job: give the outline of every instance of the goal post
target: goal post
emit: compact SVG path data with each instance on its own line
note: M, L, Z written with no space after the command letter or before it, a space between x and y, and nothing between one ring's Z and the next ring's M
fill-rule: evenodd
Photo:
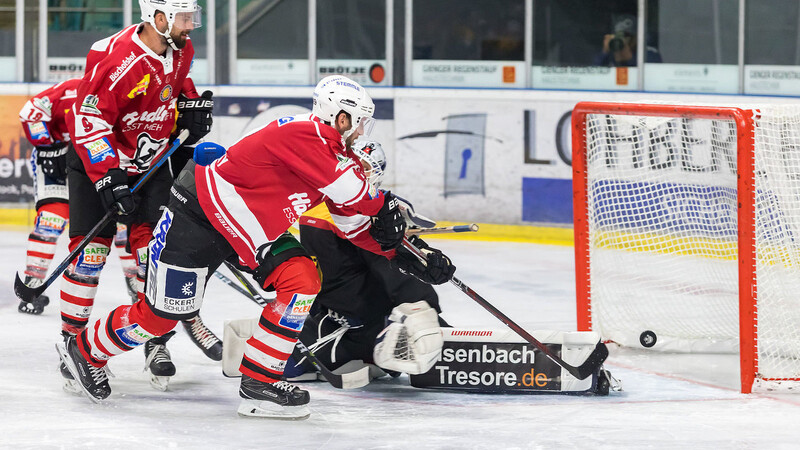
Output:
M575 106L572 116L574 219L578 331L598 331L602 337L629 346L638 346L641 333L650 329L658 338L654 349L694 352L738 352L740 357L741 392L748 393L755 387L790 386L800 380L800 108L793 106L737 107L584 102Z

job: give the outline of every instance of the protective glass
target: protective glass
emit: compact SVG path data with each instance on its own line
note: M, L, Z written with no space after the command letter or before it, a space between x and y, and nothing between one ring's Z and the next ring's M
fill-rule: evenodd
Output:
M372 117L361 117L358 124L357 129L360 136L367 137L371 134L375 124L375 119Z
M197 6L195 11L191 12L182 12L176 13L174 21L174 26L180 29L186 30L187 29L194 29L198 28L202 26L202 7Z

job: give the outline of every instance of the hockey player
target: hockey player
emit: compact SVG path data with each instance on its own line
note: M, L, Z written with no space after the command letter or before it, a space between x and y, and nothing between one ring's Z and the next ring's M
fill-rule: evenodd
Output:
M75 151L67 152L68 182L70 197L70 249L74 247L104 215L107 210L114 209L120 216L119 221L128 225L130 250L141 263L146 262L145 252L155 225L168 198L173 178L167 165L162 166L134 196L129 188L158 156L167 149L176 124L175 111L177 105L177 130L188 129L190 134L185 145L194 144L210 130L212 102L210 91L199 96L188 74L195 54L188 34L200 24L200 10L195 1L161 0L140 0L142 21L94 44L88 56L86 73L78 87L74 106L66 116ZM75 335L85 328L90 316L99 279L116 228L111 224L102 230L64 272L61 286L62 326L65 337ZM163 336L148 343L145 347L149 369L153 377L172 376L175 370L164 345L169 336Z
M225 155L204 168L189 163L173 185L171 199L158 224L150 248L145 300L131 306L120 306L108 316L97 321L61 346L62 358L67 360L87 394L97 399L107 398L111 390L103 368L109 358L170 331L179 319L194 314L201 306L205 285L212 273L224 260L234 257L251 271L261 286L276 290L276 300L263 309L256 333L248 340L240 368L243 375L239 391L242 401L238 410L240 415L297 419L308 417L309 393L281 380L284 367L320 286L318 270L301 245L286 231L306 209L324 202L341 222L348 238L361 247L392 258L404 235L405 224L393 195L375 190L366 180L360 166L354 163L349 148L358 136L370 133L374 105L364 88L344 76L333 76L324 78L315 88L312 113L280 118L239 140Z
M68 197L66 182L66 155L70 141L66 123L66 112L72 107L80 79L70 79L45 90L31 98L22 108L19 115L23 130L27 138L35 148L31 155L37 215L34 222L34 228L29 236L26 261L25 280L26 284L33 287L41 284L45 278L56 249L56 243L65 228L69 218ZM125 251L124 245L115 241L115 245L120 251L120 257L125 275L127 289L135 293L136 265L131 254ZM29 303L21 300L18 308L20 312L37 315L42 313L49 300L47 296L41 295ZM127 230L124 225L118 224L118 235L127 235Z
M436 327L437 313L441 312L436 292L429 283L437 284L449 280L452 273L442 273L439 279L421 280L400 272L385 258L360 248L347 241L323 203L308 211L299 220L300 239L304 248L315 258L321 272L322 286L299 338L328 370L335 370L349 363L357 365L357 361L374 365L373 355L378 334L385 329L387 319L392 313L399 314L409 305L419 303L413 320L433 320L426 330ZM383 352L377 356L387 370L407 371L418 373L427 371L438 356L441 346L432 341L442 338L435 334L423 339L430 342L431 349L421 352L422 342L408 341L416 358L399 367L395 364L394 347L382 346ZM355 143L353 150L361 164L370 183L380 188L386 166L386 158L381 145L373 140ZM285 378L290 381L316 380L318 375L313 367L296 348L287 363ZM372 377L384 375L372 365L370 372ZM446 327L446 322L439 317L439 324ZM357 370L355 366L349 365L347 370ZM419 363L419 368L408 366ZM419 240L417 246L426 246Z

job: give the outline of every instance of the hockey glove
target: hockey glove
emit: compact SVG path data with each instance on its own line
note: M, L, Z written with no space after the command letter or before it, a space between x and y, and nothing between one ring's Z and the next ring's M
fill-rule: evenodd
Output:
M66 155L68 148L68 142L58 142L51 145L36 147L37 155L37 161L44 175L61 183L65 182L66 178Z
M397 248L405 235L406 223L400 211L397 199L388 190L385 194L385 201L382 207L372 219L372 224L370 228L370 234L380 246L383 251L386 251Z
M409 241L420 250L427 257L427 264L422 263L414 254L402 247L398 248L396 257L391 260L391 264L403 273L411 275L423 282L429 284L439 285L447 282L452 278L456 268L452 263L450 259L439 250L431 247L421 239L416 236L412 236Z
M112 168L99 180L95 183L95 187L100 196L103 206L107 211L114 207L120 215L129 215L135 210L135 202L128 185L128 176L124 170L117 168Z
M176 125L178 130L185 129L189 130L189 137L181 145L190 145L194 144L206 135L210 131L213 120L212 113L214 103L211 91L204 91L201 97L190 99L181 93L177 103L178 116Z

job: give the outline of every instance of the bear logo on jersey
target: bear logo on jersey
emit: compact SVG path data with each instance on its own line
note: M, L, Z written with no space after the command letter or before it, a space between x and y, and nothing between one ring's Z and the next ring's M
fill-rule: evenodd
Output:
M167 143L167 138L158 140L154 139L147 133L141 133L137 138L137 146L135 155L131 162L141 171L147 170L154 157Z

